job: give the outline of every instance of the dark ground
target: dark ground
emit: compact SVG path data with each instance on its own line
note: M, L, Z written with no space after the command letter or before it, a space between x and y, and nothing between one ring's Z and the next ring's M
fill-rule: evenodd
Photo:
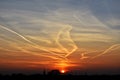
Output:
M16 74L11 74L13 75L0 75L0 80L120 80L120 75L90 75L92 76L88 75L90 76L86 75L42 75L38 74L30 75Z
M0 80L120 80L120 75L73 75L69 73L65 73L63 74L59 72L61 71L57 70L51 70L50 72L46 73L46 71L43 71L43 74L37 74L27 75L19 73L19 74L4 75L1 74L0 76Z

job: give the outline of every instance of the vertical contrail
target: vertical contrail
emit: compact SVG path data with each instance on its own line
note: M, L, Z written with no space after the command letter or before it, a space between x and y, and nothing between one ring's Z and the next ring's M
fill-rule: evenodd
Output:
M56 43L64 51L64 53L66 53L64 56L66 57L73 53L74 51L76 51L77 47L75 44L70 35L70 31L72 29L72 26L69 25L65 25L65 27L61 31L59 31L58 35L57 34ZM67 47L72 47L71 51L69 51L69 49ZM64 45L67 45L67 47L64 46ZM61 42L65 42L65 43L61 43ZM66 42L68 42L66 43ZM66 41L66 42L65 41Z
M103 55L109 52L115 48L115 47L119 47L120 45L120 44L116 44L111 46L110 47L100 54L97 55L91 58L93 59Z
M67 55L64 56L67 57L75 51L77 50L75 49L78 49L71 37L70 34L71 29L72 31L72 26L68 25L70 27L66 33L68 38L69 38L70 41L69 42L73 44L71 44L72 48L72 52L71 50Z
M66 51L63 53L69 53L67 49L65 48L64 47L60 42L60 37L63 32L64 34L63 30L64 29L60 30L58 34L57 33L56 44L64 51Z
M43 48L41 48L36 44L26 38L20 34L12 30L1 25L0 26L0 27L10 32L15 34L23 39L29 43L35 46L32 47L34 47L41 50L48 52L52 54L60 57L66 59L65 57L61 56L60 55L53 52L47 50Z

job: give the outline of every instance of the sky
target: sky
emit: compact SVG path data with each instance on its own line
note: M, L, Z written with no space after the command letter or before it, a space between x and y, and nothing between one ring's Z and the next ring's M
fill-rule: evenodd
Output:
M120 74L119 70L120 64L120 14L120 0L0 0L0 70L2 73L13 72L38 72L44 69L52 70L53 69L63 70L68 71L72 71L77 73L82 72L95 73L99 74L100 73L114 74L118 73Z

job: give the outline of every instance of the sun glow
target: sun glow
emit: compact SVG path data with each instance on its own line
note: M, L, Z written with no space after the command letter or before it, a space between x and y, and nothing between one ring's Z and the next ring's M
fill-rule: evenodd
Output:
M55 68L59 70L61 74L63 74L67 72L69 70L67 68L70 66L68 62L66 61L61 61L55 64Z
M59 72L64 73L65 73L65 70L62 70Z

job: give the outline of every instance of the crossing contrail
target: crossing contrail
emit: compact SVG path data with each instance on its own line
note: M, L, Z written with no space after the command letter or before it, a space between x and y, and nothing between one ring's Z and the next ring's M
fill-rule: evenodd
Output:
M36 44L26 38L20 34L15 31L12 30L8 28L3 26L4 25L0 25L0 27L10 32L15 34L20 37L24 40L31 44L32 44L32 46L38 49L48 52L56 56L58 56L62 58L67 59L65 57L61 56L60 55L53 52L46 50L48 49L41 48ZM33 45L34 45L35 46L33 46Z

